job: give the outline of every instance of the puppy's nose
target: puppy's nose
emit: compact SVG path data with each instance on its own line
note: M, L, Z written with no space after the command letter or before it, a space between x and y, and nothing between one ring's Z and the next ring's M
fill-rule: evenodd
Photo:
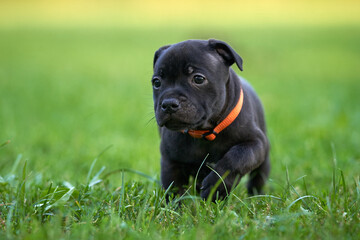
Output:
M164 99L161 104L161 109L166 113L175 113L180 107L180 103L177 99L173 98L168 98L170 99Z

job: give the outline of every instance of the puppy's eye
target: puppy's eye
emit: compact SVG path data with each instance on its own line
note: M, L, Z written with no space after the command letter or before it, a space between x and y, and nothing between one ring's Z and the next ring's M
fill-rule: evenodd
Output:
M161 84L161 82L159 78L153 78L152 83L153 87L156 89L160 88Z
M199 85L204 83L206 79L204 76L200 75L196 75L193 77L193 81L194 83Z

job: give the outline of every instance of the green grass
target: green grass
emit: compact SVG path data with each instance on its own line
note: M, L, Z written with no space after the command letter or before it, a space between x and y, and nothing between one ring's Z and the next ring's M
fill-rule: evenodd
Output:
M345 25L340 27L288 27L284 26L209 28L103 28L12 28L0 30L0 238L43 239L151 238L156 239L248 239L257 238L304 239L356 239L360 234L360 163L360 67L360 30L358 26ZM161 46L190 38L218 38L229 42L244 59L244 76L256 89L265 106L271 149L272 172L265 190L266 196L250 198L245 194L244 179L226 202L206 203L188 194L180 207L176 201L165 205L164 192L159 186L159 139L153 113L151 84L153 52Z

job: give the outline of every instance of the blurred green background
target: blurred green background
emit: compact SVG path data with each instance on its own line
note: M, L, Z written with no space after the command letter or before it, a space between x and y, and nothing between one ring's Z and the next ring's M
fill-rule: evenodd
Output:
M159 176L159 138L153 112L151 80L153 54L161 46L189 39L217 38L228 42L244 58L244 70L241 74L255 87L265 106L269 135L272 146L271 155L273 167L271 177L275 181L284 181L286 166L295 178L306 175L314 190L321 184L328 185L332 172L333 157L337 159L338 167L344 170L346 176L350 181L360 173L360 43L360 1L354 1L189 1L99 1L0 1L0 144L9 140L9 144L0 149L0 176L8 172L19 154L27 160L30 169L46 178L84 182L92 160L107 147L113 145L100 159L97 164L106 166L107 170L126 167L141 171L152 176Z

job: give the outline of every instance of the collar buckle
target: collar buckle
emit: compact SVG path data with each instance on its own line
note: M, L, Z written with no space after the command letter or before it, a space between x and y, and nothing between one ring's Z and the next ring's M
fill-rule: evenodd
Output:
M244 96L242 88L240 88L240 94L238 102L234 108L224 120L217 125L214 129L210 130L188 130L190 129L181 130L182 133L187 134L195 138L202 138L211 141L213 141L220 132L226 128L237 118L241 111L243 104Z

